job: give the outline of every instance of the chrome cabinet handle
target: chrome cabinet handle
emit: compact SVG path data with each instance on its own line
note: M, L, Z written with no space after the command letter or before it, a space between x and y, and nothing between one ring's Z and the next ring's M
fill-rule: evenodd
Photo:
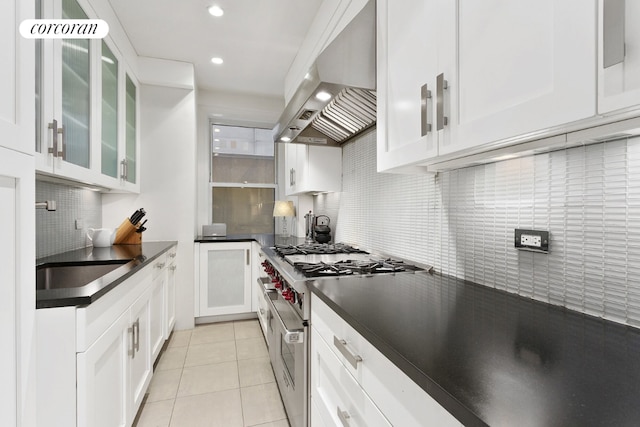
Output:
M128 355L133 359L135 358L135 331L134 326L136 325L133 325L127 329L128 333L131 334L131 338L130 345L131 345L128 351Z
M421 88L421 136L425 136L431 131L432 127L428 120L428 101L432 98L430 89L429 91L426 83Z
M64 126L62 124L57 130L58 135L59 134L60 138L57 149L57 157L62 158L64 158L65 134L64 130Z
M250 265L250 250L248 249L246 249L246 265Z
M337 414L343 426L344 427L349 427L349 422L350 416L348 412L346 411L342 411L339 406L338 408L337 406Z
M128 171L127 165L127 161L128 160L124 159L120 162L121 168L121 174L120 178L124 181L128 180L127 179Z
M140 347L139 345L140 343L140 322L139 317L134 324L133 326L134 332L134 348L135 352L138 352Z
M160 269L165 268L163 267L167 264L163 262L161 262L154 265L155 268Z
M444 90L448 89L448 82L444 78L444 74L442 73L437 76L436 83L436 130L441 130L448 125L448 117L444 116Z
M624 62L625 52L625 0L603 0L603 67L607 68L620 63Z
M57 124L57 120L53 118L52 122L48 123L48 130L52 130L51 135L51 140L49 140L49 142L48 153L52 155L54 157L56 157L57 153L57 143L58 139Z
M53 157L57 157L62 158L64 155L64 126L58 127L58 123L56 119L53 119L51 123L48 123L48 129L52 130L52 144L48 148L48 153L53 155Z
M346 346L347 344L345 340L340 339L334 335L334 345L347 360L353 367L355 369L357 369L358 362L362 362L362 358L358 355L354 355L348 350Z

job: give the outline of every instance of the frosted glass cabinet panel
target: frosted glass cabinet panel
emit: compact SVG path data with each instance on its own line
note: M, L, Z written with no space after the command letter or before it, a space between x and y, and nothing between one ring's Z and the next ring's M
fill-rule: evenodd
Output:
M90 138L91 86L90 81L91 71L90 62L91 48L89 39L63 39L62 44L62 123L64 131L63 144L63 160L86 168L90 167ZM63 19L89 19L76 0L62 0L62 11Z
M125 139L126 143L125 172L125 180L130 183L136 183L136 160L137 138L137 111L136 106L137 88L130 76L126 75L126 128Z
M118 178L118 69L118 60L104 41L102 41L102 54L101 58L102 78L102 125L101 164L101 173L114 178Z
M251 312L251 242L225 242L223 243L199 243L199 276L197 293L199 301L197 317L245 313Z

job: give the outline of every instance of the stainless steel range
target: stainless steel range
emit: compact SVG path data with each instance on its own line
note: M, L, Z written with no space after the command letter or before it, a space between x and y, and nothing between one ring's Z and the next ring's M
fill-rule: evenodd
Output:
M400 259L370 253L346 244L306 244L295 246L278 246L264 249L266 259L262 265L276 291L265 291L265 298L269 304L269 313L267 317L267 339L271 361L291 427L308 427L308 384L309 378L308 365L310 314L310 298L307 283L318 278L352 275L390 274L425 271L429 271L430 267L415 265Z

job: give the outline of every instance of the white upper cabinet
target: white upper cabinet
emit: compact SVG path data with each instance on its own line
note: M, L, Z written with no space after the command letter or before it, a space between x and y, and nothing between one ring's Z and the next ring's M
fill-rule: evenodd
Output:
M338 147L317 146L291 143L286 143L285 148L285 195L293 195L314 192L341 192L342 178L342 149Z
M489 148L569 123L594 116L596 101L595 84L596 44L596 19L595 0L538 1L522 2L496 1L491 4L466 0L454 2L440 0L403 2L378 0L378 170L398 170L403 167L430 163L431 159L470 149Z
M440 9L444 3L440 1L421 1L417 0L397 2L386 0L378 0L377 5L377 114L378 170L382 171L428 159L438 155L438 145L432 113L435 106L435 78L439 71L438 21L435 16L448 21L453 28L453 16L446 17Z
M138 113L137 82L131 75L127 62L109 36L104 39L69 39L41 40L37 42L36 65L36 168L41 174L52 175L112 189L137 192L139 188L135 165L138 152L138 131L136 126ZM45 18L81 19L98 18L85 0L57 0L44 2L36 15Z
M640 106L640 28L637 24L640 13L640 2L632 0L599 0L598 39L599 46L598 69L598 110L599 114L605 114L618 110L626 109Z
M451 118L451 138L440 146L440 155L541 131L596 115L595 66L596 54L595 37L596 8L594 0L544 0L523 2L499 1L489 5L471 0L458 0L458 67L457 98L448 95L446 101L458 104Z
M18 31L19 24L25 19L33 18L33 2L28 2L17 0L3 0L0 5L0 38L2 42L0 46L0 54L4 62L0 69L0 120L1 146L32 154L33 150L33 110L34 52L33 47L34 41L23 38Z

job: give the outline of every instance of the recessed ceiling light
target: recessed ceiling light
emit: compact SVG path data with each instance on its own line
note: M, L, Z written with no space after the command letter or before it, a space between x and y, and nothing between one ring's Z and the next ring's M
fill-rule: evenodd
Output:
M322 101L326 101L330 99L331 99L332 95L331 94L327 92L321 91L316 94L316 98Z
M218 128L214 128L214 132L220 132L220 129Z
M221 140L218 138L214 138L214 142L218 142Z
M214 57L210 59L213 64L219 65L224 63L223 59L219 57Z
M281 139L281 141L286 142L288 142L292 139L289 137L283 136Z
M222 16L224 13L223 9L216 5L214 5L208 8L209 13L213 16L218 17Z

